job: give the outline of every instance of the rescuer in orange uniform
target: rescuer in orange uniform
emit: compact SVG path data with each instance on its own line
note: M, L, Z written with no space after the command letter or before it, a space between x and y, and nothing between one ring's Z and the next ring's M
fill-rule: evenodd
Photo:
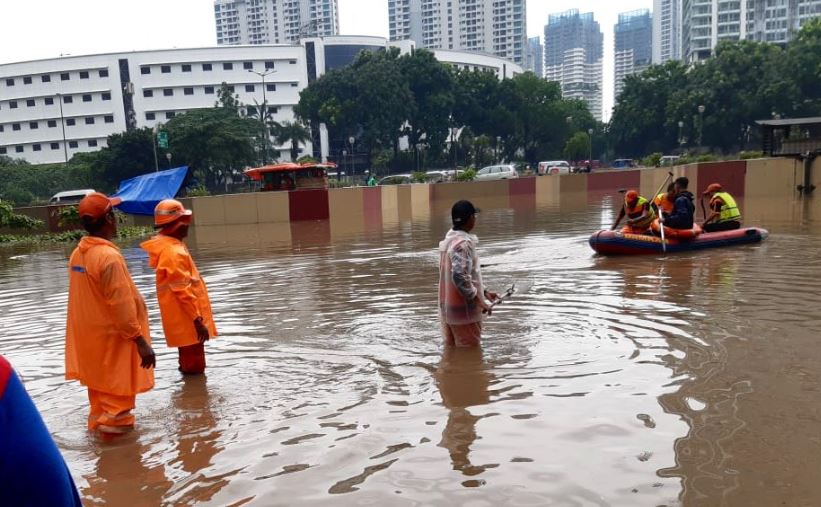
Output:
M90 235L83 238L70 257L69 266L69 289L65 352L66 380L78 380L88 388L90 408L87 428L105 433L124 433L134 428L135 418L131 413L135 406L136 395L153 389L155 356L150 344L148 317L144 301L133 282L124 259L117 248L110 240L116 236L118 223L112 207L120 203L100 193L91 193L79 203L78 212L83 225Z
M625 193L624 203L616 220L611 230L615 230L623 219L627 217L627 224L623 229L624 233L642 234L646 233L650 230L650 226L656 216L650 202L639 194L636 190L630 190Z
M656 196L653 201L653 204L658 216L663 212L668 214L673 212L676 195L675 184L671 183L668 187L666 193L662 193Z
M185 374L202 374L206 367L204 343L217 334L207 289L183 240L187 236L193 213L185 209L179 201L170 199L160 202L155 209L155 226L159 231L157 236L140 245L149 255L149 265L155 269L157 292L167 346L178 348L179 356L179 370Z

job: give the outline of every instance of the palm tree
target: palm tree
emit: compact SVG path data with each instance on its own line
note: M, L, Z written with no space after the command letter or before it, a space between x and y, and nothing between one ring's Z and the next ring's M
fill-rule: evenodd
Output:
M290 142L291 146L290 153L292 162L296 162L299 157L299 145L311 140L311 132L302 124L298 122L285 122L274 127L274 136L278 145L284 145Z

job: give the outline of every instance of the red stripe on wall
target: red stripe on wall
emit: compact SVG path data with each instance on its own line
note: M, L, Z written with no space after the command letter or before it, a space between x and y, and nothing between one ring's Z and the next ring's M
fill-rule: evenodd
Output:
M526 178L521 178L509 180L509 195L516 195L535 194L536 190L536 177L524 177Z
M614 171L598 172L592 173L588 175L588 191L612 191L620 189L632 189L639 190L641 179L640 171L636 170L612 170Z
M329 208L328 189L312 189L310 190L298 190L289 192L289 212L291 221L328 220L330 215Z
M723 189L735 197L743 197L745 189L746 167L746 161L728 161L724 162L699 164L698 169L698 188L689 189L698 197L702 194L711 183L718 183L722 185Z
M367 230L380 230L382 227L382 187L368 187L363 189L363 205L365 226Z

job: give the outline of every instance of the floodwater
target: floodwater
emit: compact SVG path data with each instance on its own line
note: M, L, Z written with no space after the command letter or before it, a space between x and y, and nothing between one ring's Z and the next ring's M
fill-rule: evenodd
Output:
M442 350L436 311L437 245L447 228L445 205L439 203L425 216L328 239L329 224L306 224L299 241L249 240L268 231L265 227L195 231L192 249L210 290L221 337L208 345L209 367L205 378L181 378L174 353L163 345L151 272L141 251L128 244L124 251L136 281L149 303L158 361L155 390L137 398L138 431L119 440L105 443L86 431L86 390L62 379L67 249L0 249L0 351L16 366L62 451L87 505L452 505L495 506L818 505L821 501L820 303L821 238L805 210L748 209L745 215L772 230L770 239L761 245L660 258L598 258L586 245L587 235L612 219L612 200L581 197L556 206L507 208L485 202L477 231L486 281L497 291L516 283L521 291L487 321L483 350Z

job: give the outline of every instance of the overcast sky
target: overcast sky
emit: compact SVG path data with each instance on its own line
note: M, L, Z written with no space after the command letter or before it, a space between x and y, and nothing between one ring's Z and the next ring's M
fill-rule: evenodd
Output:
M216 44L212 0L140 0L129 2L115 0L2 0L0 39L0 63L55 57L65 53L74 55L174 47L196 47ZM584 12L593 11L605 34L604 97L605 108L609 110L613 101L613 29L618 13L652 6L652 0L528 0L528 32L530 36L542 35L548 14L576 8ZM388 35L387 0L339 0L341 32L347 35Z

